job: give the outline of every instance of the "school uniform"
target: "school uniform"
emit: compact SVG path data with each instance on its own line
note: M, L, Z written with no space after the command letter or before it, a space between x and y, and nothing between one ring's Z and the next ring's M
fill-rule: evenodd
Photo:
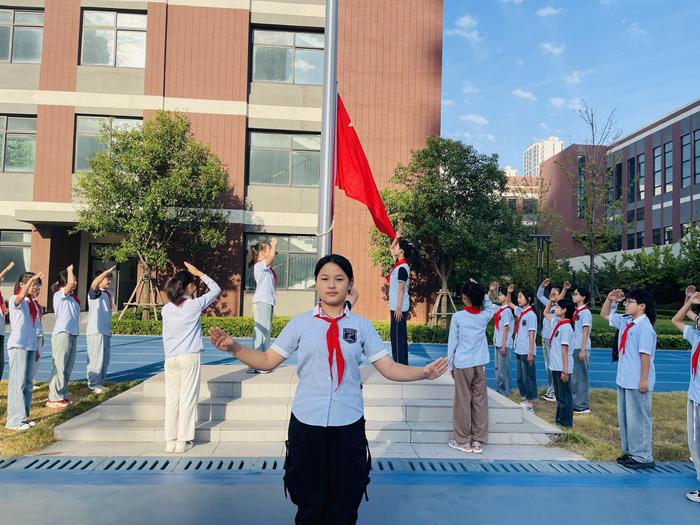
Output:
M582 349L583 329L587 327L592 330L593 319L589 307L585 305L575 310L572 320L574 324L574 337L573 341L575 362L573 374L571 378L571 384L573 395L574 411L583 411L589 409L589 383L588 374L591 352L591 345L590 332L585 348ZM582 350L585 352L585 362L580 362L579 355Z
M7 311L7 309L4 303L4 299L0 291L0 378L1 380L4 372L5 346L5 334L6 330L5 323L5 318Z
M404 364L408 364L407 319L410 307L409 291L410 277L410 267L406 259L401 259L395 263L387 278L389 286L390 328L390 337L392 350L392 354L394 361ZM400 307L402 312L402 317L401 321L396 321L394 316L397 303ZM399 287L400 283L405 283L403 295L399 298Z
M204 349L202 329L200 321L201 313L213 303L221 292L220 286L207 275L202 275L201 279L208 288L207 294L194 298L185 296L176 303L170 302L162 308L162 332L165 360L164 368L165 382L165 400L164 433L165 441L174 441L185 442L194 440L200 384L200 354Z
M292 318L269 349L286 359L296 353L298 361L297 369L298 383L292 406L288 434L284 482L293 503L297 505L296 524L351 524L356 522L358 508L369 481L371 459L366 438L360 367L360 361L364 355L371 364L388 355L383 343L370 321L353 313L346 307L338 317L330 318L318 307Z
M486 442L488 435L488 408L487 385L485 366L490 361L488 343L485 331L497 308L485 297L483 310L473 307L467 307L453 315L450 325L448 343L448 368L453 374L455 385L453 408L453 430L452 439L458 443Z
M541 337L544 363L546 375L548 379L548 389L547 393L552 393L553 387L552 376L548 365L549 361L550 345L550 340L552 333L553 326L555 325L557 320L554 314L555 306L550 307L551 320L544 316L542 318ZM549 303L549 299L544 294L545 290L543 287L539 287L537 291L537 298L542 306L546 308Z
M652 394L655 383L655 368L654 364L657 336L651 323L645 314L633 320L630 316L613 313L609 319L610 326L620 330L618 342L619 350L619 358L616 377L618 414L622 450L635 460L642 463L652 462ZM648 378L649 390L645 394L638 391L641 377L641 354L650 355L650 364Z
M9 373L6 428L11 429L16 428L27 422L30 410L33 388L32 383L36 368L37 339L34 324L37 315L27 296L17 306L13 297L9 302L11 331L7 341L10 372Z
M53 296L53 304L55 315L55 324L52 334L52 350L53 364L51 377L49 383L49 394L48 398L50 402L56 402L68 399L68 385L75 361L77 349L77 337L79 333L80 311L80 302L74 292L66 295L62 287Z
M556 423L566 427L573 427L573 399L570 379L565 384L561 378L562 371L566 371L570 377L575 369L574 360L573 338L575 337L570 320L562 320L555 318L557 322L553 328L548 342L550 343L549 368L557 402ZM567 367L564 367L563 353L567 353Z
M502 306L493 315L494 323L493 343L495 348L494 357L494 367L497 390L501 395L510 395L512 388L512 365L513 329L515 320L512 309L508 306ZM506 333L506 354L502 355L500 351L504 333Z
M694 328L690 326L686 326L683 333L683 337L691 344L690 371L690 380L688 392L687 415L687 423L688 443L689 449L696 471L698 481L700 481L700 330Z
M530 348L530 332L537 332L537 317L531 305L525 308L517 307L515 313L517 317L515 325L514 344L514 351L516 355L518 386L521 396L530 401L534 401L537 397L537 389L535 361L531 365L527 360ZM536 345L533 345L533 355L536 355Z
M88 320L86 333L87 337L87 370L88 388L93 389L103 386L110 360L111 350L111 329L113 306L112 296L108 289L101 289L96 290L90 289L88 293Z
M38 300L32 297L27 296L33 303L35 308L36 316L34 319L34 323L35 331L37 339L37 354L36 356L37 362L35 373L38 369L38 360L40 359L40 355L43 350L44 344L43 314L43 310L41 305ZM31 311L30 314L34 315Z
M264 259L256 262L253 269L256 283L256 287L252 302L254 324L253 347L260 351L265 351L269 346L270 342L275 301L275 294L277 283L277 277L272 265L268 266Z

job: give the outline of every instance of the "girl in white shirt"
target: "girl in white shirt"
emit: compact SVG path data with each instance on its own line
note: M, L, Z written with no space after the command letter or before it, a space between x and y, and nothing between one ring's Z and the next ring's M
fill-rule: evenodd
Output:
M256 288L252 302L254 327L253 346L256 350L263 352L269 347L274 313L275 295L278 279L272 264L276 255L277 239L273 237L269 243L260 242L249 247L247 258L247 265L253 269ZM247 373L261 373L258 369L250 368Z
M574 361L574 331L572 321L575 310L575 304L570 299L561 299L555 303L550 299L544 310L544 316L552 325L549 337L549 350L547 367L550 372L557 402L556 423L569 429L573 424L573 398L570 378L575 366Z
M514 349L516 356L518 385L522 401L521 406L530 413L534 412L533 404L537 397L537 391L535 357L536 352L535 339L538 326L537 317L533 309L534 294L532 290L524 289L517 294L518 307L514 306L516 319L514 331ZM512 294L514 286L510 285L508 289Z
M344 303L353 284L352 266L346 258L334 253L320 259L315 268L316 288L320 304L312 310L294 317L267 351L261 352L242 346L217 327L208 331L213 345L256 369L271 370L296 352L298 357L298 383L290 418L284 481L292 500L298 507L296 523L355 523L360 502L369 480L371 460L368 454L361 383L360 362L363 354L384 377L396 381L411 381L437 378L447 370L447 358L441 358L424 367L411 367L393 362L371 322L351 312Z

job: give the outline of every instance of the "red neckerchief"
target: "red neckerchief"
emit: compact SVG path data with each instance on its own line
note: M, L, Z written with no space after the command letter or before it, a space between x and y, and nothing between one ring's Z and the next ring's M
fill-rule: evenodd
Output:
M478 314L482 311L478 308L473 306L466 306L465 305L464 310L471 314Z
M497 311L494 316L494 325L496 330L500 330L500 317L503 311L504 311L510 307L508 306L504 306L497 310Z
M588 309L588 307L589 306L585 305L579 309L576 309L572 317L571 322L574 323L576 322L580 313L581 312Z
M43 312L39 303L31 294L27 294L28 302L29 309L33 324L35 324L37 317L41 320L43 316Z
M81 305L80 301L74 292L69 293L71 294L67 294L74 299L79 306Z
M5 315L6 309L5 311L4 299L1 292L0 293L0 314Z
M182 297L176 301L173 302L173 304L177 307L181 306L187 299L185 296Z
M335 318L326 317L319 313L314 316L329 323L330 325L326 333L326 339L327 345L329 366L332 380L333 369L332 367L334 354L338 371L338 381L336 389L338 389L342 381L344 373L345 363L341 348L339 337L339 331L338 322L345 317L345 313Z
M518 330L519 332L520 321L522 320L523 316L533 310L531 306L529 306L523 310L519 316L516 322L516 325L514 331L514 336L517 336Z
M621 335L619 347L619 358L621 359L624 354L625 350L626 343L629 330L636 324L632 321L626 325Z
M396 268L404 264L408 265L409 261L406 259L399 259L393 266L386 278L386 282L389 283L390 281L391 275Z
M101 291L105 293L108 297L110 306L110 312L113 312L113 303L112 296L109 290L107 289L102 289Z
M560 326L568 324L572 324L572 320L564 319L560 320L559 320L553 330L549 340L550 348L553 340Z
M698 343L698 344L692 355L691 360L691 367L692 377L695 378L697 371L700 358L700 343Z

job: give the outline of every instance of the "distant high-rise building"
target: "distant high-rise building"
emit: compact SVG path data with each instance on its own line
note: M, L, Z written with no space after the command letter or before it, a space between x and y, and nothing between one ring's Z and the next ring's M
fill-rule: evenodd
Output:
M517 177L518 177L518 170L510 166L504 166L503 170L505 174L508 178Z
M540 167L541 163L562 151L564 148L564 142L557 137L548 137L547 139L534 143L527 147L523 155L523 177L538 177L540 174Z

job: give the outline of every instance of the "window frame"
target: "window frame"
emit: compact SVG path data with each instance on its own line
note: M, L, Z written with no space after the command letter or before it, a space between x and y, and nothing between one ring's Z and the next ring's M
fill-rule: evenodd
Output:
M645 158L645 153L642 153L636 156L637 162L637 178L638 182L637 187L637 200L640 201L645 198L645 169L646 165Z
M0 113L0 119L4 119L4 123L0 122L0 173L25 174L33 174L36 170L36 142L37 132L36 128L38 120L37 115L19 114ZM9 170L5 170L7 159L7 135L30 136L34 138L34 154L33 165L31 171ZM8 131L8 123L11 118L33 119L35 124L33 131L21 130Z
M662 159L662 146L658 146L653 149L653 174L654 192L654 196L660 195L662 194L663 182L662 178L663 174Z
M253 26L250 31L250 76L251 82L287 85L314 86L323 86L323 70L321 73L321 83L296 82L297 73L296 64L296 58L297 50L310 51L320 51L324 57L323 63L325 68L325 31L319 31L299 30L303 28L285 28L261 26ZM257 47L279 49L292 49L292 77L291 81L255 79L255 51ZM292 46L279 44L255 44L255 34L257 31L279 33L291 33L293 36L293 42ZM319 48L300 46L296 45L296 34L312 34L324 36L324 42L323 47Z
M244 234L244 245L247 253L251 239L268 239L275 237L279 240L285 240L288 247L291 247L291 237L305 237L316 241L315 251L311 252L281 250L279 242L275 258L273 261L273 268L279 269L280 265L277 261L278 257L284 256L284 281L279 270L276 270L280 281L286 283L285 287L278 286L275 290L282 291L308 291L314 289L314 284L306 288L289 288L290 256L312 256L315 262L318 256L318 243L315 235L282 234L278 235L270 233L263 234L254 232ZM255 287L253 273L253 268L246 265L244 270L243 283L243 288L244 292L254 293ZM313 272L310 277L313 282Z
M662 239L664 245L668 245L673 244L673 226L667 226L663 228L663 235Z
M127 116L104 115L82 114L76 114L74 123L73 152L73 173L81 173L86 171L78 170L78 148L79 140L78 142L79 135L98 137L101 133L101 124L100 126L100 130L94 133L90 132L79 132L78 122L80 118L84 118L105 119L109 121L118 120L127 120L139 122L143 125L143 118Z
M148 12L144 11L124 9L103 8L81 7L81 14L80 40L79 59L79 65L87 67L108 67L130 69L141 69L145 70L146 64L146 56L148 36L147 28L148 20ZM93 29L110 30L114 32L112 41L113 47L113 57L112 64L87 64L84 62L85 40L85 29ZM131 66L117 65L118 49L118 36L120 31L126 32L141 33L145 34L144 49L144 66ZM141 15L146 17L146 28L142 29L133 27L120 28L119 23L119 14L136 15ZM114 26L85 23L85 14L89 12L114 13Z
M636 164L636 157L628 158L627 164L628 170L627 200L628 204L634 204L636 196L636 176L635 172Z
M660 246L662 243L662 228L656 228L652 230L652 244L656 246Z
M664 144L663 158L664 160L664 168L663 172L664 176L663 183L663 193L669 193L673 191L674 176L673 171L673 141L670 141Z
M636 234L636 247L639 248L643 248L644 246L645 239L645 235L644 231L638 231Z
M31 230L17 230L7 228L9 229L0 229L0 256L2 253L3 249L12 248L18 248L22 250L29 249L29 260L31 257ZM29 235L29 241L2 241L2 234L7 232L25 234ZM9 278L5 280L5 286L12 286L11 279ZM18 271L22 268L15 266L14 270ZM28 265L26 265L25 271L28 271ZM8 274L12 276L12 273Z
M692 157L691 146L691 133L681 136L681 188L689 187L691 183L691 161Z
M321 157L320 159L321 147L321 135L318 133L314 133L294 131L262 130L255 129L248 132L248 169L247 184L254 186L269 187L318 189L320 186ZM289 175L287 184L272 184L252 180L253 173L252 166L253 151L272 151L281 152L288 151L288 171ZM319 156L319 174L318 183L314 185L293 184L294 174L294 152L318 152ZM253 146L253 134L270 135L286 135L290 137L290 150L275 147L267 147ZM318 137L319 141L319 149L303 149L294 147L294 137L307 136Z
M694 184L700 184L700 129L693 131L694 136L693 139L693 150L692 155L694 158Z
M29 7L25 8L12 8L2 6L0 11L10 11L12 20L9 24L0 22L0 25L9 26L9 53L7 61L0 59L0 63L9 64L41 64L43 45L43 33L45 21L45 9L37 9ZM39 57L36 62L22 61L18 61L14 60L14 41L15 27L28 28L41 28L41 40L42 44L39 51ZM41 25L25 23L16 23L16 17L17 13L22 13L41 14L43 19Z

